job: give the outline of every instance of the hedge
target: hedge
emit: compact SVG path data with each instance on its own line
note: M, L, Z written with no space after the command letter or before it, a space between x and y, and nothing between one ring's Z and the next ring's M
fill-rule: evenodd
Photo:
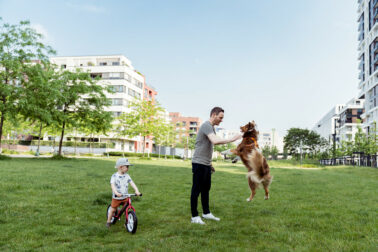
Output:
M38 140L33 140L29 141L23 140L2 140L2 144L9 144L13 145L13 143L20 145L26 145L28 146L33 145L37 146L38 144ZM88 142L78 142L80 141L76 142L76 147L83 147L90 148L90 144L93 148L106 148L107 143L103 143L93 142L92 143ZM48 140L50 141L45 141L41 140L40 142L40 146L54 146L54 141ZM63 141L62 146L67 147L73 147L75 146L75 142L73 141ZM111 142L112 143L108 143L107 147L109 148L113 148L115 147L115 143ZM55 146L59 146L59 141L55 141Z
M124 155L126 157L143 157L143 153L125 152L105 152L104 155L115 156L122 156ZM164 157L167 156L167 158L182 159L180 156L175 155L174 157L171 155L160 155L160 157ZM151 157L159 157L159 154L154 153L150 153L149 155ZM145 153L145 157L147 157L148 155L149 154Z

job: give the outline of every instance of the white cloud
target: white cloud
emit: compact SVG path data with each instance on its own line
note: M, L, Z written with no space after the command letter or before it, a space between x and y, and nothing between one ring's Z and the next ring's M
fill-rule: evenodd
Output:
M31 26L36 32L42 34L43 37L42 40L43 41L48 44L52 44L54 41L52 37L48 32L46 28L42 25L37 23L32 23Z
M87 4L75 4L70 2L66 2L66 6L75 10L82 11L84 11L94 13L101 13L105 12L105 9L103 7L95 6L97 5Z

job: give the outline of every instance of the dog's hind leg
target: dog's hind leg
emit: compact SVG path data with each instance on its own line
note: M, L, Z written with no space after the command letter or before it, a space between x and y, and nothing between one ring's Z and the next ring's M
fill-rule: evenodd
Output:
M249 198L246 199L248 202L253 200L254 197L256 193L256 190L257 186L255 182L253 182L248 176L248 183L251 190L251 194Z
M270 175L269 177L264 179L262 182L263 186L264 186L265 194L265 200L268 200L269 198L269 187L272 180L272 178Z

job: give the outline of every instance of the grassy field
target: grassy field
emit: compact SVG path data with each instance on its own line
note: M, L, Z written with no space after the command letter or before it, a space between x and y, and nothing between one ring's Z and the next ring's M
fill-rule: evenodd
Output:
M347 167L298 169L298 165L291 169L274 167L288 167L287 163L271 162L271 169L274 179L271 188L271 199L267 201L263 200L263 189L259 190L253 202L249 203L244 200L250 195L242 164L216 163L210 195L210 207L213 213L221 218L220 222L209 221L203 226L190 224L190 213L191 165L189 161L155 160L132 160L136 165L130 169L129 173L143 194L142 198L133 200L139 222L138 229L135 235L126 232L120 221L109 230L105 227L105 214L107 206L111 201L110 177L115 171L114 167L115 159L85 159L52 160L42 159L16 159L0 161L0 251L36 250L51 251L66 251L70 250L101 251L378 251L377 223L378 203L378 170L371 168L359 168Z

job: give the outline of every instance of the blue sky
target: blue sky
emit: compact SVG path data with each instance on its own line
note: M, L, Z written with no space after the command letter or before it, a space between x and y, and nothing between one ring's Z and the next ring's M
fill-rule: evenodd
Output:
M159 103L169 111L181 113L185 116L198 116L204 120L208 119L210 108L221 105L225 110L225 118L221 126L230 129L235 129L251 120L255 120L261 132L276 128L282 137L290 127L310 128L335 105L346 102L358 95L357 28L357 0L263 0L236 0L232 1L214 0L172 1L159 0L118 1L112 0L102 1L0 0L0 15L6 23L15 23L21 20L30 20L32 25L45 36L45 42L57 50L57 56L123 54L131 60L135 68L144 74L148 83L157 89Z

